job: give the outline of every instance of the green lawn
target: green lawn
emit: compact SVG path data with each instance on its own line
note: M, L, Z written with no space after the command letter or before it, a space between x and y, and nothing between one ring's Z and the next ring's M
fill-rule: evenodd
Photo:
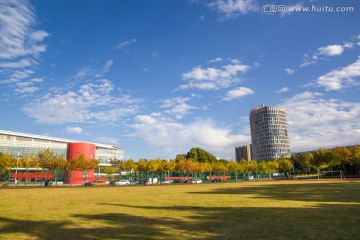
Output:
M284 181L250 182L186 185L150 186L66 188L50 188L4 189L0 190L0 239L170 239L327 239L359 239L360 219L360 181L321 180L301 181L301 180Z

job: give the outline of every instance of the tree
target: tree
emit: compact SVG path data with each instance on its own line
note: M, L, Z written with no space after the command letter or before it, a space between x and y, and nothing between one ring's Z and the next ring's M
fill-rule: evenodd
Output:
M16 160L9 154L0 154L0 173L1 171L4 172L8 170L8 169L16 166Z
M270 174L270 178L271 178L271 174L275 172L279 169L279 164L277 160L275 158L274 160L268 161L266 162L267 166L267 168Z
M346 173L346 165L350 163L349 162L351 156L351 152L348 148L344 147L335 147L332 152L333 156L332 161L330 164L332 166L337 166L342 165L343 168L345 173Z
M80 171L84 175L85 175L84 179L84 183L85 183L88 172L97 168L99 163L96 159L88 159L82 152L79 157L72 159L72 162L76 170Z
M21 156L19 160L19 167L22 167L27 169L30 168L34 168L38 167L38 162L35 156L29 155L30 154L25 154Z
M107 174L107 176L110 175L110 179L109 183L110 182L112 181L111 176L111 175L115 173L116 171L113 167L109 166L105 166L102 170L103 173Z
M49 169L57 171L62 170L64 170L66 166L67 162L63 154L56 154L52 156L47 164Z
M130 159L129 160L125 162L124 167L126 172L132 174L135 170L136 172L137 167L136 162L135 164L134 160Z
M292 156L292 158L294 165L295 169L299 169L302 173L303 172L309 173L311 169L311 165L310 162L311 162L313 157L312 153L299 153L294 156Z
M48 148L44 150L39 152L38 155L38 160L40 167L44 169L49 168L49 164L52 158L53 159L55 157L55 153L51 150Z
M217 160L215 156L204 150L200 148L193 148L187 153L186 158L190 158L195 162L216 162Z
M259 161L257 165L257 169L260 173L267 174L269 172L268 165L265 161L261 161L260 162Z
M148 161L145 159L140 159L137 164L137 169L142 172L147 171L147 169Z
M140 159L137 164L137 168L139 172L140 170L142 177L142 181L143 183L144 173L146 173L148 170L148 166L147 168L148 162L146 159Z
M279 170L287 174L285 175L288 176L287 173L289 171L292 169L293 169L293 164L290 159L283 158L278 160L279 166Z
M332 156L332 151L328 149L324 149L320 148L320 149L313 151L312 156L313 154L313 157L310 162L311 165L319 171L321 169L328 167L332 161L333 155Z
M360 176L360 145L357 145L350 148L351 155L350 158L350 163L356 165L357 167L358 173Z
M240 165L236 162L232 160L230 162L229 160L228 166L228 170L231 172L235 172L235 179L237 182L238 174L237 176L238 172L238 165Z

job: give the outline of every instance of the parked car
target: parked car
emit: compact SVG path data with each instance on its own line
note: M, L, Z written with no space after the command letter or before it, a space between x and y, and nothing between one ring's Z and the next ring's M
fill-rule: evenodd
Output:
M202 180L200 179L194 179L190 182L193 184L203 183L202 182Z
M249 181L254 180L254 177L252 176L247 176L246 179L247 180Z
M130 181L128 180L122 180L115 182L114 185L117 186L121 186L130 185Z
M173 180L165 180L161 183L164 184L173 184L174 183Z
M107 181L103 181L99 180L100 181L95 181L87 182L83 185L85 186L105 186L109 183Z
M136 181L130 181L130 185L137 185L139 183Z

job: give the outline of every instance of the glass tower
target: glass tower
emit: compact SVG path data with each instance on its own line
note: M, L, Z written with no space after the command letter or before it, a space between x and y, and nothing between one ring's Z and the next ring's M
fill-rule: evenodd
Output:
M270 160L282 158L291 158L286 113L282 108L274 106L266 106L260 105L251 110L250 115L250 123L252 144L252 148L254 160L258 161L265 160Z

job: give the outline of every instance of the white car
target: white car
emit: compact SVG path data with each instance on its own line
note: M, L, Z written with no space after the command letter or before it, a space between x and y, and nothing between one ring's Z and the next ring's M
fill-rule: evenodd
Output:
M249 176L245 179L249 181L255 180L254 179L254 177L253 176Z
M121 180L119 181L114 183L115 186L121 186L130 185L130 181L128 180Z
M193 184L203 183L202 182L202 180L200 179L194 179L190 182Z

